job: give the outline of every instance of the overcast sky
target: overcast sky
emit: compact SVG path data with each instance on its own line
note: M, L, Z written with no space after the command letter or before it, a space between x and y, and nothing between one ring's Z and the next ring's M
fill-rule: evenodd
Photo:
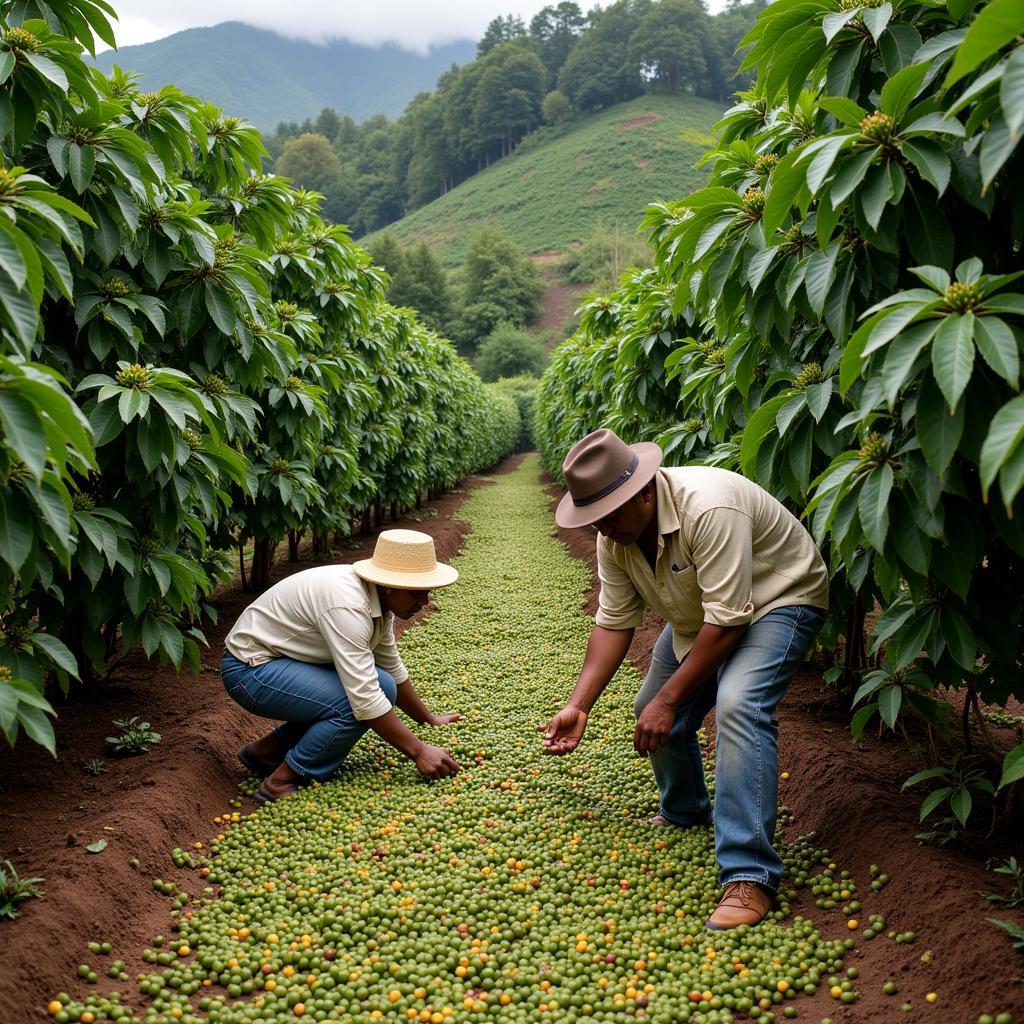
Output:
M539 9L558 0L371 0L361 3L343 0L214 0L113 0L119 17L114 27L119 46L148 42L187 28L237 20L289 36L319 42L338 37L371 46L391 41L411 50L421 51L459 39L479 39L490 20L497 16L515 12L527 22ZM725 0L709 0L708 7L713 12L724 5ZM585 11L594 5L588 0L578 4Z

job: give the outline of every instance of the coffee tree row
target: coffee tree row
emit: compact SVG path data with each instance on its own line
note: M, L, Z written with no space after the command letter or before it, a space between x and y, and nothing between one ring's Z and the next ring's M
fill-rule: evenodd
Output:
M913 712L941 730L948 719L934 685L964 688L968 706L1024 698L1020 652L1024 638L1024 398L1019 393L1024 321L1024 206L1021 131L1024 124L1024 26L1019 2L778 0L765 9L745 41L757 81L718 124L709 185L684 199L650 206L644 225L656 249L656 267L624 277L620 289L586 304L579 332L557 351L540 387L538 429L541 452L553 473L573 439L602 424L634 440L657 440L670 463L703 462L739 470L759 482L805 519L830 564L834 615L831 640L845 634L845 661L829 674L852 688L855 734L876 718L895 729ZM946 794L961 825L971 809L970 787L954 778ZM1024 746L1004 760L1003 786L1024 775ZM884 651L877 670L860 680L868 655ZM866 650L864 615L881 608Z
M340 229L317 216L318 197L259 173L262 148L255 129L170 86L145 94L120 70L107 78L82 60L98 39L114 44L105 0L20 0L0 3L0 461L0 727L12 744L21 730L53 751L54 737L43 683L102 672L115 652L141 645L148 656L198 667L205 598L228 565L231 550L253 540L252 584L266 585L272 546L289 531L344 532L370 508L405 507L514 451L520 432L519 411L510 395L490 393L449 344L382 299L386 279Z

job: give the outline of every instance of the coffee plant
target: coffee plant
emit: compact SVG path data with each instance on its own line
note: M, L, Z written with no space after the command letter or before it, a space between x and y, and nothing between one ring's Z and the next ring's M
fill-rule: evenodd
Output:
M917 2L913 0L779 0L765 9L744 42L755 81L717 125L716 145L703 157L713 170L708 186L679 201L654 203L643 222L655 250L655 267L626 275L617 291L586 303L579 332L555 353L538 396L538 442L547 468L556 475L568 446L590 429L609 425L631 441L656 440L669 463L702 462L741 471L770 490L805 520L830 565L834 616L826 641L845 636L844 658L833 673L853 692L864 668L884 668L860 694L878 690L858 724L877 711L887 727L919 711L935 726L941 720L927 687L892 683L920 679L962 690L969 709L1024 696L1020 653L1024 615L1024 400L1019 393L1024 326L1024 201L1018 185L1024 170L1024 17L1016 0ZM1006 757L1001 787L1024 777L1024 747ZM868 637L865 624L871 611L879 613Z
M521 421L512 399L494 399L450 345L384 301L385 276L338 226L327 225L318 214L319 197L260 172L264 149L252 126L170 86L143 93L132 75L118 70L106 77L82 59L98 40L114 45L105 0L6 0L0 3L0 516L0 729L12 744L20 732L55 750L45 683L102 675L113 659L136 647L164 662L198 668L206 597L231 566L230 551L253 545L248 585L266 586L274 547L287 533L346 531L371 508L395 512L514 451Z

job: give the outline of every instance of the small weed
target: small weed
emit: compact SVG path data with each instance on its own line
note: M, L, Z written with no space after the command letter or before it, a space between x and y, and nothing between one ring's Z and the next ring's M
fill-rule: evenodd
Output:
M106 762L99 758L93 758L83 762L83 767L85 771L94 776L98 776L107 772L108 770Z
M150 745L160 742L161 735L150 730L150 723L141 720L136 716L127 719L113 720L114 727L121 730L120 734L106 737L107 743L111 745L115 753L129 755L135 755L148 752Z
M1009 907L1016 907L1024 904L1024 864L1019 864L1015 856L1011 856L1005 863L998 867L994 868L995 873L1003 874L1009 876L1013 881L1012 889L1008 895L979 892L985 899L992 902L1001 903Z
M43 898L43 891L39 884L44 880L38 877L26 878L20 878L10 861L6 861L6 870L0 866L0 920L6 919L13 920L18 916L17 903L30 898Z

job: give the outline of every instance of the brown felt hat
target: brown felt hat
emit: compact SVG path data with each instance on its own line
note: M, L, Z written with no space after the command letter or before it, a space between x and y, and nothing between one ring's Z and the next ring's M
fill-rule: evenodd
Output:
M556 509L555 518L559 527L570 528L591 525L617 509L634 496L653 478L662 461L662 451L656 443L646 442L628 445L609 429L600 429L589 434L574 445L566 456L562 467L568 490Z

